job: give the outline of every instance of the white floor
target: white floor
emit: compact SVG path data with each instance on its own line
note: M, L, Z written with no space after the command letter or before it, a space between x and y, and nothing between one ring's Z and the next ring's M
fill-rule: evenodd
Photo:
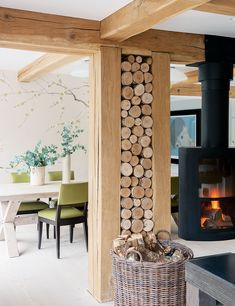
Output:
M91 306L99 305L87 291L88 283L87 271L88 271L87 253L85 249L82 227L75 229L74 243L70 244L68 240L69 237L68 228L63 229L61 243L61 260L56 260L55 243L55 239L48 240L44 237L41 251L37 249L37 231L35 225L22 226L17 228L17 236L19 248L21 256L16 258L8 258L6 254L5 243L0 241L0 306L49 306L53 305L62 306ZM183 241L178 239L178 241L187 245L194 251L195 256L199 256L227 252L235 252L235 240L216 242L199 242ZM113 305L113 303L107 303L103 306L108 306ZM174 226L174 232L177 230Z
M41 250L37 250L37 234L36 225L25 225L17 228L17 233L18 245L21 257L12 258L8 258L6 254L5 243L0 240L0 306L49 306L53 305L60 306L90 306L101 305L87 292L88 282L88 263L82 227L75 228L73 245L69 243L69 231L68 227L63 227L61 241L61 258L59 261L56 257L55 241L50 233L51 239L47 240L45 237L45 229ZM113 303L106 303L105 306L113 305Z

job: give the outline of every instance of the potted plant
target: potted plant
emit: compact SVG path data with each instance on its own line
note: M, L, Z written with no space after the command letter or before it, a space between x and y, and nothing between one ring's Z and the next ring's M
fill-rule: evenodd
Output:
M79 134L83 132L83 130L78 128L77 126L74 126L71 124L67 125L65 125L62 130L61 134L62 142L61 140L62 151L61 155L62 159L62 169L63 183L69 183L70 181L71 165L71 156L76 150L80 149L86 152L86 150L85 146L79 144L78 141Z
M41 142L38 142L33 150L28 150L24 153L20 155L16 155L14 159L10 164L11 167L21 167L17 170L21 172L26 171L30 173L30 183L33 185L43 185L45 182L45 167L49 165L53 165L59 156L57 152L57 146L53 145L46 145L42 146Z

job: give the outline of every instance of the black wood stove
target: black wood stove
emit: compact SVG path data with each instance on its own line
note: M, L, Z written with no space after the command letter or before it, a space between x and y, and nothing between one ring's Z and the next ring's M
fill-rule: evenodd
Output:
M180 148L179 153L179 235L182 239L192 240L222 240L235 238L235 148L228 148L228 137L229 99L230 80L233 79L233 60L227 58L223 61L220 53L218 57L209 55L206 62L196 64L199 68L199 80L202 86L201 147L191 148Z

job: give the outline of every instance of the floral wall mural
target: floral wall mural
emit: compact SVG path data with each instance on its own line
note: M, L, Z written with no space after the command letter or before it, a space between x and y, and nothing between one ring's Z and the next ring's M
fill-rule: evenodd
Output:
M34 147L36 143L40 140L45 144L53 144L60 145L60 132L65 124L71 124L85 130L79 137L80 141L88 150L88 135L89 93L88 80L66 75L49 74L45 77L29 83L18 82L16 77L17 73L13 71L0 71L0 168L0 182L9 182L10 178L8 166L10 162L15 155ZM78 151L73 154L72 161L72 167L75 172L76 179L87 180L87 154L83 151ZM56 170L61 170L61 161L59 160L52 168Z

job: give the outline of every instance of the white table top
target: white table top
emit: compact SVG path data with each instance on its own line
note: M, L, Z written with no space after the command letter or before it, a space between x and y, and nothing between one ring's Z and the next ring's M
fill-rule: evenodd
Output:
M33 199L38 198L45 198L54 197L58 196L59 191L61 183L62 182L50 182L40 186L35 186L31 185L28 183L20 183L0 184L0 201L21 200Z

